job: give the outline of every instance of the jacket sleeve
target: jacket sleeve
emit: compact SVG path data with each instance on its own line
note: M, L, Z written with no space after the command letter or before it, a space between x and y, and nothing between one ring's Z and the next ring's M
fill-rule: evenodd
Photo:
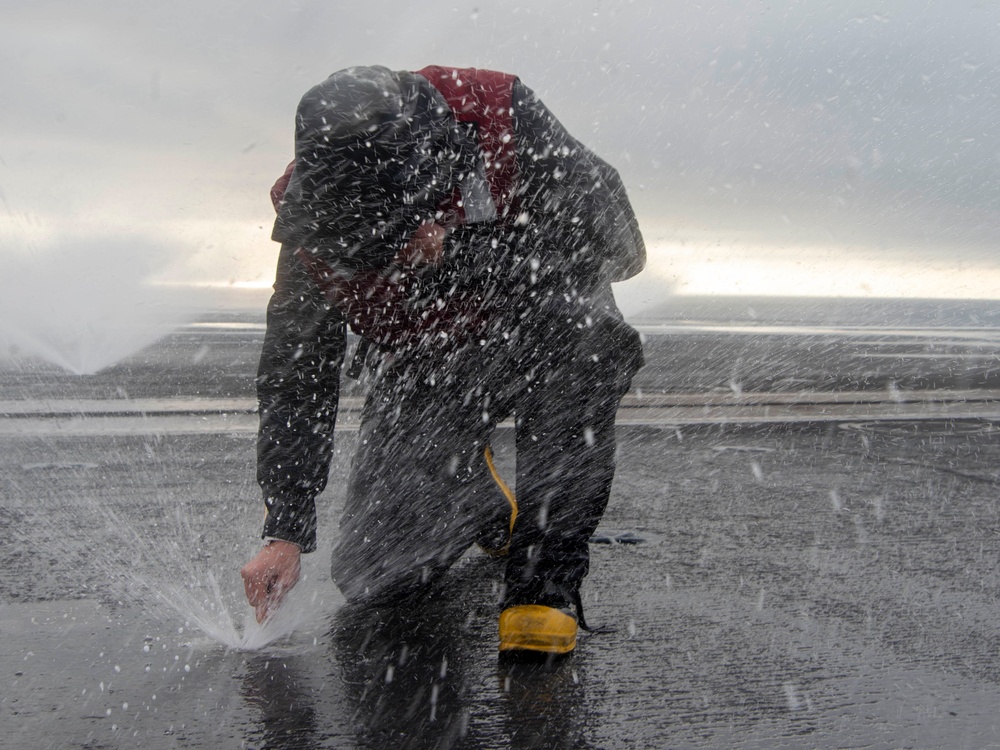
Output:
M297 543L305 553L313 551L316 545L316 520L315 498L325 488L333 448L334 428L339 396L340 375L346 344L343 317L325 298L294 254L295 246L284 244L280 253L273 295L268 306L266 332L256 380L260 417L257 450L257 475L267 511L262 535Z
M645 248L635 215L617 170L571 136L531 89L516 81L513 92L515 128L519 145L518 164L522 179L521 199L538 224L572 255L576 265L590 270L603 282L621 281L637 274L645 265Z

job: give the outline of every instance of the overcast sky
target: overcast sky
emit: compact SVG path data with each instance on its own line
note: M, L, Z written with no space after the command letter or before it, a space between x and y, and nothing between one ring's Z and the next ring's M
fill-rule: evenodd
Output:
M0 257L7 283L44 266L49 277L59 274L51 258L73 256L68 285L100 284L83 269L177 281L270 283L276 249L268 239L273 214L266 193L291 156L293 112L301 93L336 69L361 63L413 70L432 63L498 68L518 73L578 137L619 167L637 207L652 257L642 296L647 303L666 292L1000 296L1000 3L967 1L677 2L663 0L502 3L298 0L51 1L5 2L0 38Z

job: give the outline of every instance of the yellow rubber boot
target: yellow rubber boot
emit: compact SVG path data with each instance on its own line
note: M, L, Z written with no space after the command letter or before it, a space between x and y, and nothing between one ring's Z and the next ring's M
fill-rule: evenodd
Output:
M567 654L575 649L578 623L576 617L561 609L540 605L520 605L507 608L501 614L499 620L499 648L500 652L519 651L527 651L552 654Z

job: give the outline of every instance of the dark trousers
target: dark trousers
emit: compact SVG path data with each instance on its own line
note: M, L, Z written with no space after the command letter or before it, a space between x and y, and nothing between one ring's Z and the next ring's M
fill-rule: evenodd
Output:
M606 508L615 468L615 413L642 358L637 334L615 314L566 315L557 313L514 326L497 325L497 335L437 354L426 349L389 358L381 364L365 404L359 442L332 562L333 578L349 601L378 601L395 598L429 584L479 539L494 539L505 532L510 516L509 503L488 472L484 452L498 423L513 415L516 427L516 493L518 512L506 561L504 606L521 603L572 604L589 567L588 541Z

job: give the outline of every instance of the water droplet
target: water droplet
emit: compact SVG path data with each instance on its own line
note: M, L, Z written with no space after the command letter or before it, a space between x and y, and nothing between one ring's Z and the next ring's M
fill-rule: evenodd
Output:
M840 512L843 508L843 504L838 491L835 489L831 490L829 494L833 508L835 512Z

